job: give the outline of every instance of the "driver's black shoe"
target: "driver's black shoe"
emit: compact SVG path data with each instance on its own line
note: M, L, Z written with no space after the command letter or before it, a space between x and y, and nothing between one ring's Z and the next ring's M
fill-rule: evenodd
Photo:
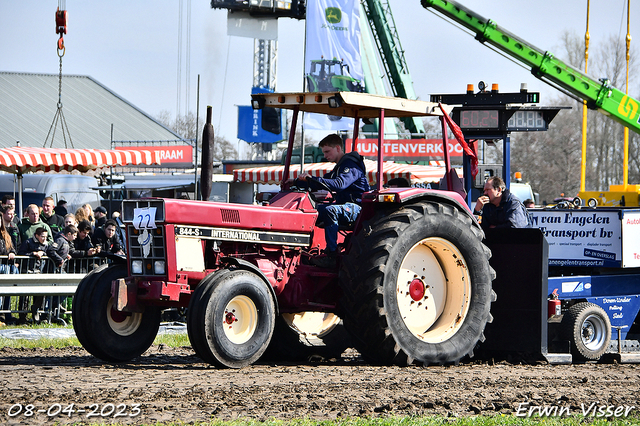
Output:
M327 252L327 254L323 256L322 255L317 257L311 258L310 261L311 264L317 266L327 269L335 269L337 265L337 258L335 252Z

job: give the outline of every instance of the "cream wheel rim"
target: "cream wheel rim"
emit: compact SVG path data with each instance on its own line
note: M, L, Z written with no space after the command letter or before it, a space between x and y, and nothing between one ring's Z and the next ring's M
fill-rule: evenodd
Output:
M222 319L223 330L227 338L234 344L243 344L250 340L257 328L258 312L254 303L248 296L240 295L231 299L225 308Z
M298 332L307 336L316 336L321 337L331 331L342 320L338 316L332 313L309 311L296 313L285 313L281 315L285 321L290 327Z
M448 340L460 329L468 312L471 298L471 279L466 262L458 248L447 240L437 237L431 237L422 240L413 246L407 253L402 262L398 276L396 288L397 305L404 324L413 335L427 343L438 343Z
M138 330L142 321L142 313L137 312L129 313L116 310L114 304L113 298L111 298L106 308L107 319L110 327L115 333L121 336L130 336Z

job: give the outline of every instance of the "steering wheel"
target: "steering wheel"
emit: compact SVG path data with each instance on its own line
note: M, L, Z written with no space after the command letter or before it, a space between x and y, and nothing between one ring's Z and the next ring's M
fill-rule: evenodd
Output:
M302 187L297 185L298 179L292 181L289 188L294 188L308 192L311 200L315 203L323 202L322 200L318 200L315 196L312 189L311 189L309 184L307 183L306 187ZM322 188L320 189L326 190L335 200L337 193L328 187L325 183L315 180L316 184Z

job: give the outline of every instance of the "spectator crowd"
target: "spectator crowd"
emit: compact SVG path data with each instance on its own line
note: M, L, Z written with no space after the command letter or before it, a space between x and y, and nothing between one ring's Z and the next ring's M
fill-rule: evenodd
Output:
M97 207L94 212L90 204L86 204L77 209L75 213L68 213L66 201L62 200L56 204L52 197L45 197L40 207L35 204L28 205L20 219L16 213L15 198L6 194L1 201L0 211L2 215L0 222L0 274L77 273L87 273L96 265L105 262L110 255L124 255L125 246L121 240L120 223L116 213L113 219L108 219L107 210L102 206ZM3 296L0 304L3 315L0 320L6 324L26 323L28 321L39 322L43 311L55 311L58 316L66 305L57 297L33 296L32 300L26 296L14 297ZM32 313L31 319L27 320L27 311ZM13 317L12 312L18 312L18 317Z

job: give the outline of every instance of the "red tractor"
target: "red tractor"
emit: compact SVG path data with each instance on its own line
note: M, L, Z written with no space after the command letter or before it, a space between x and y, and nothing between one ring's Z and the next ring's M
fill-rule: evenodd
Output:
M362 212L352 229L343 229L336 270L327 270L310 264L309 259L324 249L324 230L315 223L318 215L312 195L285 182L289 174L295 124L300 111L355 117L355 140L360 119L379 118L382 136L384 117L441 116L450 109L430 102L376 96L363 93L341 92L327 93L252 94L254 109L266 106L292 109L294 113L282 190L263 206L171 199L125 200L122 215L127 228L127 263L106 265L88 274L79 285L73 302L73 323L78 339L88 352L105 361L124 362L140 355L151 346L159 327L161 310L170 307L187 308L187 331L194 350L204 360L221 367L239 368L257 362L269 347L271 354L303 355L310 346L325 343L325 348L341 351L348 345L356 348L370 362L389 364L451 364L473 354L474 347L484 339L485 324L491 321L490 306L496 295L492 290L493 270L489 265L490 251L482 242L483 233L459 193L415 188L382 189L382 148L379 151L377 187L363 196Z

